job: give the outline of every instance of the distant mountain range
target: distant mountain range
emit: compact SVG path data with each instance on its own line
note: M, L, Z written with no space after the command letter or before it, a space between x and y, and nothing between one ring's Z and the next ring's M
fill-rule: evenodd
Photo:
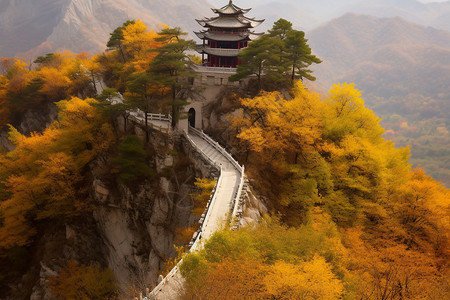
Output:
M110 32L128 19L141 19L151 27L159 23L182 27L187 32L200 29L194 19L214 15L209 8L224 6L229 0L167 0L163 1L147 0L35 0L31 1L19 0L0 0L0 56L10 57L20 53L27 53L29 57L64 49L68 49L74 52L88 51L92 53L103 51ZM248 16L267 19L257 31L270 29L274 21L282 17L293 22L297 29L310 30L348 12L384 17L399 16L417 24L450 30L450 1L425 4L416 0L314 0L234 0L235 4L243 8L252 7L253 9Z
M104 51L106 42L109 38L109 33L128 19L141 19L151 27L160 23L164 23L171 26L179 26L186 30L192 31L199 28L194 18L200 18L207 14L211 5L205 0L191 0L187 1L175 0L156 1L150 0L35 0L31 1L17 0L0 0L0 56L12 57L17 54L29 52L25 56L33 57L50 52L59 51L66 48L74 52L88 51L92 53Z
M399 17L389 18L379 18L365 15L347 14L307 33L309 43L315 54L324 61L313 69L318 81L313 83L318 90L325 93L333 83L346 82L355 82L357 88L364 92L363 96L368 107L374 110L377 115L383 118L382 125L388 131L387 138L392 140L399 146L411 146L411 163L420 164L433 177L450 187L450 97L450 32L411 23Z
M444 93L450 95L449 83L450 79L450 32L422 26L406 21L400 17L388 18L378 18L365 15L347 14L308 33L309 43L314 52L322 59L323 63L314 68L319 85L326 88L332 83L346 81L357 83L360 88L368 93L383 97L389 97L397 95L420 94L427 96L434 96Z
M341 0L337 1L333 0L236 0L233 2L242 7L253 7L253 13L258 16L263 16L268 21L264 24L264 28L269 28L274 21L282 17L293 22L296 27L303 30L309 30L347 13L351 12L359 14L366 14L381 17L392 17L399 16L412 22L427 26L431 26L450 31L450 1L441 2L425 3L415 0ZM221 0L210 0L214 6L219 6L227 1Z

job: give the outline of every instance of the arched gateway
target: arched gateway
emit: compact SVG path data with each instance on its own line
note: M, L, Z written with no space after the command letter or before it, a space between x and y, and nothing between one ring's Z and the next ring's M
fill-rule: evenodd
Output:
M188 120L189 126L196 128L195 127L196 121L195 123L196 116L196 112L194 108L190 108L188 112Z

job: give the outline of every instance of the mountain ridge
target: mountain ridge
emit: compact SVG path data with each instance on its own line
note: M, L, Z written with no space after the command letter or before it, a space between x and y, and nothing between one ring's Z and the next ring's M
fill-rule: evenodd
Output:
M171 0L155 3L149 3L143 0L36 0L29 3L20 3L13 0L7 3L3 3L3 8L0 12L0 39L11 41L0 45L0 56L11 57L16 55L33 58L48 52L62 51L67 49L73 52L87 51L93 53L102 52L111 32L128 19L141 19L151 27L162 23L172 26L179 26L183 29L190 32L198 27L194 18L199 18L206 14L210 4L205 0L194 0L187 4L178 0Z
M389 137L399 146L411 146L411 162L415 165L421 164L425 170L435 178L442 181L446 186L450 186L450 153L448 146L450 139L448 132L450 116L450 92L448 85L450 78L450 32L412 23L399 17L389 18L379 18L365 15L347 14L328 23L308 33L309 43L314 53L324 62L313 67L314 73L318 80L312 84L321 92L326 93L332 84L340 82L354 82L359 90L362 90L368 107L374 110L377 115L383 118L382 126L389 132Z

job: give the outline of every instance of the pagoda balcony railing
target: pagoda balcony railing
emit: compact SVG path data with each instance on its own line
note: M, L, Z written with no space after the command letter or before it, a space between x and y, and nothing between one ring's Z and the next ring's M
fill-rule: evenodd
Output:
M209 31L209 34L227 35L236 35L243 36L247 35L251 33L249 30L237 32L229 31L223 31L216 30L212 31Z

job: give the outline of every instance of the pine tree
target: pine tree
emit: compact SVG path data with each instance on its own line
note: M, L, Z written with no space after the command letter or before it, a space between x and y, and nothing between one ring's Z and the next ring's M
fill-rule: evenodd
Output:
M162 42L162 46L154 50L157 54L156 56L150 64L150 71L155 81L153 82L157 85L170 88L171 94L172 118L172 127L175 127L178 119L178 115L179 107L184 105L186 103L177 97L177 93L181 90L186 87L182 78L186 78L192 76L189 67L190 61L187 56L186 51L193 49L195 46L195 42L191 40L186 40L181 37L187 34L178 27L173 28L165 28L158 33L159 37L155 39L158 42Z

